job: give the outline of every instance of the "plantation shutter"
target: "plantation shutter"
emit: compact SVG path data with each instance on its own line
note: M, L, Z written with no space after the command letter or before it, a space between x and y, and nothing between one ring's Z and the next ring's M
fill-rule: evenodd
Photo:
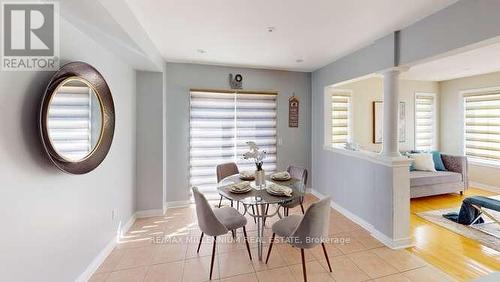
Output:
M349 93L342 93L333 93L331 96L331 118L332 126L331 130L332 136L332 145L338 146L342 146L350 141L350 120L351 97Z
M465 121L465 154L473 158L496 161L500 161L500 91L495 92L489 92L464 95Z
M62 155L69 160L78 160L82 159L88 155L92 149L91 122L91 89L86 86L61 86L58 90L57 94L52 97L48 112L48 130L53 147Z
M242 94L218 92L191 91L190 120L190 186L196 186L209 198L215 199L219 197L216 190L217 186L216 165L231 162L237 163L239 170L255 170L255 163L242 158L243 153L248 150L247 141L254 141L262 149L267 151L268 155L264 162L264 168L268 173L276 170L276 94Z
M415 101L415 149L421 151L429 151L435 149L435 145L436 141L435 136L436 129L435 96L434 94L416 94Z

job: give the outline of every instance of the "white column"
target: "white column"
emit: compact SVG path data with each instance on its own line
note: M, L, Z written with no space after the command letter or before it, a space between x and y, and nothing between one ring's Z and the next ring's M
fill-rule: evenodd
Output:
M384 82L383 86L384 90L383 101L383 148L381 154L388 157L395 157L400 156L399 150L398 131L399 98L399 69L392 69L384 73Z

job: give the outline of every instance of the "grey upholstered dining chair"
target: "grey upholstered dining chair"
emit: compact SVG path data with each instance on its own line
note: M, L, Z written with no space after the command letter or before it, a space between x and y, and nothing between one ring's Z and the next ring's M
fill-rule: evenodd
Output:
M242 227L248 253L251 261L252 259L245 226L248 220L235 209L231 207L225 207L216 209L212 209L204 195L198 191L197 187L193 187L192 189L195 201L198 224L201 231L202 231L197 250L199 252L204 234L214 237L209 278L210 280L212 277L213 267L215 255L217 236L223 235L227 233L231 230L235 230Z
M218 183L223 179L227 177L232 175L239 174L239 170L235 162L229 162L231 163L226 163L217 165L216 168L217 181ZM218 207L220 208L222 204L223 197L221 194ZM251 208L253 212L254 215L255 213L254 207L252 204ZM237 210L239 210L239 202L237 202ZM233 207L233 202L234 201L230 200L231 204L231 207ZM254 218L255 223L256 223L256 219ZM233 235L234 237L234 232Z
M300 192L305 192L305 188L307 184L308 173L307 169L290 165L287 169L292 178L299 179L302 183L303 185L301 186L304 190ZM289 209L297 206L300 205L302 213L304 214L304 209L303 204L304 198L303 196L292 200L292 201L282 205L283 209L284 207L284 212L285 216L289 216Z
M218 183L224 178L235 174L239 174L239 170L235 162L229 162L231 163L226 163L217 165L216 168L217 181ZM221 196L220 199L219 204L219 208L221 207L223 196ZM231 208L233 205L233 201L231 201Z
M327 252L323 241L328 235L330 211L329 206L330 202L330 198L328 197L312 204L306 211L304 215L292 215L284 218L274 223L272 227L273 233L267 255L266 260L267 265L274 241L276 235L283 237L293 246L301 249L301 255L304 281L307 281L306 268L304 254L304 249L309 249L321 243L323 250L330 272L332 272Z

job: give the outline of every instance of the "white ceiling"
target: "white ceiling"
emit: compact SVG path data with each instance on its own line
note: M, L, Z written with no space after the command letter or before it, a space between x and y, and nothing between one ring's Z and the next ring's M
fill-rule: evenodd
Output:
M441 81L459 78L500 71L500 42L492 44L456 54L434 60L411 67L408 71L402 74L401 78L405 79L420 80Z
M392 32L403 28L457 1L455 0L318 0L239 0L126 0L139 21L166 60L172 62L186 62L305 71L315 70ZM275 32L269 33L266 27L275 27ZM206 50L201 54L198 49ZM298 58L304 62L298 63Z

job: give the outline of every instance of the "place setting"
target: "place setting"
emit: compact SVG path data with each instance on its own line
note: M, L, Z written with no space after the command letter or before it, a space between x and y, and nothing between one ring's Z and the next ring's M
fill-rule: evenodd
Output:
M273 180L278 181L287 181L291 179L291 176L289 172L285 171L280 171L282 172L278 172L271 174L270 178Z
M281 185L274 183L270 183L270 184L266 186L266 192L274 196L282 196L291 197L293 192L293 190L289 187Z
M232 193L239 194L243 194L249 192L253 189L249 181L244 181L239 183L233 184L230 186L229 191Z

